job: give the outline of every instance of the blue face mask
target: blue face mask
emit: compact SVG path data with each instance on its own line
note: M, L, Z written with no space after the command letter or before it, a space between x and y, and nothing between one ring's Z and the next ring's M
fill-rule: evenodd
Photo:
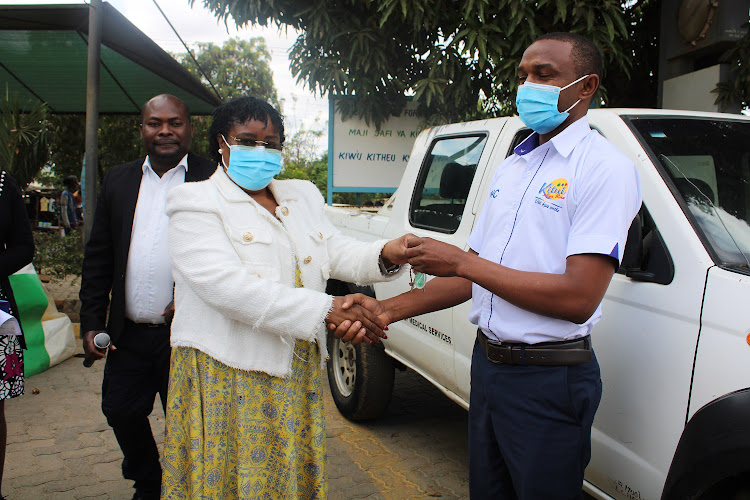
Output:
M229 165L225 164L222 156L222 161L229 177L238 185L244 189L251 191L259 191L265 188L270 182L281 170L281 151L260 146L251 146L231 145Z
M590 75L585 75L562 88L550 85L538 84L526 82L517 89L516 104L519 115L524 124L539 134L545 134L554 130L563 123L569 115L569 111L581 101L579 100L562 113L558 109L559 93Z

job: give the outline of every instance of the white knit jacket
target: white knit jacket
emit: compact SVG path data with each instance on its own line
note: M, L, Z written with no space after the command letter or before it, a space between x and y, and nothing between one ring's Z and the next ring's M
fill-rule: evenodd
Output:
M324 320L332 306L333 298L324 292L328 277L358 284L367 284L396 278L397 274L384 277L377 262L386 240L364 243L341 234L330 222L325 214L322 196L312 182L296 180L273 180L269 187L279 205L276 212L283 224L232 182L220 166L210 179L202 182L185 183L170 190L166 206L169 222L168 240L175 284L175 314L171 329L171 345L195 347L225 364L243 370L262 371L274 376L285 377L290 375L295 338L318 342L323 361L327 356ZM292 255L296 256L304 288L295 288L295 263Z

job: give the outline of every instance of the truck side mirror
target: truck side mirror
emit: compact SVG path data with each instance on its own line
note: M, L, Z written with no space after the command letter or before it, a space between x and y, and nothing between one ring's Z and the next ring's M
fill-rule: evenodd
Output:
M618 271L635 281L657 283L666 285L670 283L674 276L674 267L668 250L659 232L645 207L642 207L630 226L621 265Z
M643 259L643 249L642 214L640 210L633 220L629 229L622 260L620 267L625 270L640 269Z

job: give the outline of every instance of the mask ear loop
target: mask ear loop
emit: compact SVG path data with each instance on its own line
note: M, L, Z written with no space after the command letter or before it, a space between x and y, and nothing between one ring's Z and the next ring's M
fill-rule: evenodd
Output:
M560 91L561 92L571 86L590 76L591 75L587 74L572 82L564 87L561 88ZM563 112L565 113L569 112L572 108L576 106L581 100L582 99L579 99L572 105L567 109Z
M590 76L590 74L588 74L581 77L567 85L561 88L560 91L564 90L573 85Z
M228 167L224 160L223 155L223 148L219 148L219 150L218 151L221 157L221 162L224 169L226 173L228 169ZM225 144L231 149L226 139L223 135L224 134L220 134Z

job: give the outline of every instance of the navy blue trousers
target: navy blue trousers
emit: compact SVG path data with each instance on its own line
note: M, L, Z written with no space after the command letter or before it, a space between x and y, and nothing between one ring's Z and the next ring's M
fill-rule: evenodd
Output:
M469 422L470 494L472 499L519 499L523 500L582 499L582 484L585 470L591 455L591 426L600 401L602 390L599 366L595 356L590 363L572 366L529 366L496 364L488 360L481 346L475 343L472 359Z

